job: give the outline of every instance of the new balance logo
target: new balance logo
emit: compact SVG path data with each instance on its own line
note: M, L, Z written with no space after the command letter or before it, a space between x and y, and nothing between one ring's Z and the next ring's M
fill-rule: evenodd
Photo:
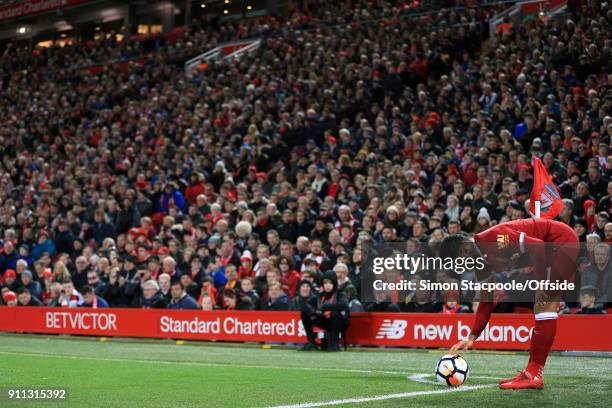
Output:
M390 339L394 340L403 338L405 335L405 330L407 326L407 320L395 320L385 319L382 324L376 336L377 339Z

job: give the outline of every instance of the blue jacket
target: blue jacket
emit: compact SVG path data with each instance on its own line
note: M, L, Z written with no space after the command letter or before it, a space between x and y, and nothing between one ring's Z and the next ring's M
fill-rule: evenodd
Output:
M105 299L98 296L96 296L97 304L97 308L108 308L109 306ZM84 304L79 305L79 307L91 307L91 305L87 305L83 303Z
M177 302L175 302L173 298L168 305L169 310L170 309L200 309L200 307L197 302L194 298L187 294L186 294Z
M16 264L19 259L20 259L20 255L15 251L13 251L9 256L5 253L0 254L0 273L3 273L8 269L16 270Z
M283 293L280 297L273 301L269 299L263 304L262 310L275 311L280 311L289 310L289 299L287 295Z
M162 193L161 198L161 206L158 204L158 210L164 213L168 213L169 207L169 203L170 199L173 199L174 205L180 211L185 214L187 212L187 208L186 201L182 193L178 191L173 191L171 194Z
M31 252L31 258L35 261L39 259L46 251L52 257L56 255L56 249L51 239L47 239L46 241L41 244L38 244L34 246Z
M30 291L31 295L37 297L35 298L40 298L41 288L41 286L39 282L37 281L33 281L25 287Z

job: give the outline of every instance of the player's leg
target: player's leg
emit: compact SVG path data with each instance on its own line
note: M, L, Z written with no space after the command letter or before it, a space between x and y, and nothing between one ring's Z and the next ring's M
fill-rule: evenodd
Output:
M545 292L538 292L536 295L536 302L534 306L535 318L535 326L532 333L530 348L530 356L528 364L525 370L516 377L500 383L500 388L505 389L539 389L543 388L544 384L542 377L542 372L555 337L557 324L557 313L559 301L549 299Z

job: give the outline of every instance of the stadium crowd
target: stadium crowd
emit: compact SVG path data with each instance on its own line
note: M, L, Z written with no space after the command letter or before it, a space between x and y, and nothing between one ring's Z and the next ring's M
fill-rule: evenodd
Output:
M531 157L540 157L559 188L565 204L561 217L588 245L580 264L585 313L594 312L612 295L591 289L602 282L612 292L612 269L608 245L612 240L612 195L610 27L612 11L606 3L589 2L545 22L535 17L488 39L489 9L463 7L410 16L409 8L386 1L311 2L308 8L295 8L289 16L228 23L196 22L168 44L156 40L113 42L44 49L8 48L1 60L3 96L0 109L4 122L0 132L0 269L1 305L268 310L300 310L300 305L320 292L324 278L332 271L351 311L470 312L477 302L469 294L417 291L402 298L384 294L365 300L361 285L362 242L407 241L434 246L450 233L476 233L503 221L529 217L528 198L532 184ZM183 71L184 60L227 40L257 35L263 38L262 48L237 60L212 62L188 78ZM118 70L104 65L104 61L144 56L147 60ZM75 67L102 63L100 73Z

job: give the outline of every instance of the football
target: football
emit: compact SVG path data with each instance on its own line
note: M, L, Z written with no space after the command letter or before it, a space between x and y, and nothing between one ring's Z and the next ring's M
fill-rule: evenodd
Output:
M469 367L467 361L462 357L458 355L455 356L448 354L441 357L438 362L435 371L435 375L438 382L444 385L452 387L457 387L463 384L467 379L469 375Z

